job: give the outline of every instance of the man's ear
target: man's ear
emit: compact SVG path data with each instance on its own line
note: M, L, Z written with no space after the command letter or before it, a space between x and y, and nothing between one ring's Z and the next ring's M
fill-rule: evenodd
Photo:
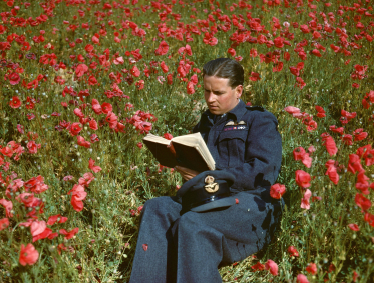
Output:
M243 85L238 85L235 89L235 91L237 99L239 99L243 93Z

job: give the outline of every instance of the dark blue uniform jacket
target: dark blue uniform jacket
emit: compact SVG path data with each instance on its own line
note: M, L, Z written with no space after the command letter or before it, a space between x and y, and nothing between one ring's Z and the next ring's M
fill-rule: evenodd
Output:
M255 106L247 106L241 99L235 108L218 119L208 110L202 114L201 120L194 128L193 132L200 132L202 135L212 155L216 162L216 170L228 170L237 178L232 188L232 192L251 191L263 190L264 187L269 190L271 185L274 184L280 171L282 155L282 144L281 137L278 131L278 122L274 115L261 107Z

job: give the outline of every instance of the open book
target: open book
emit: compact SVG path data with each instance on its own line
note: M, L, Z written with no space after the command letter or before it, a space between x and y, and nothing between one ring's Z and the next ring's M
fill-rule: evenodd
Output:
M143 139L144 143L161 165L173 168L178 165L200 172L211 170L215 170L215 162L207 146L200 133L196 133L175 137L171 141L162 137L156 136L148 133Z

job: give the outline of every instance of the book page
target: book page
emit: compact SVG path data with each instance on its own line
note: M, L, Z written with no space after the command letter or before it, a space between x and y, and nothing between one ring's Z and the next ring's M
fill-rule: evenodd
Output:
M175 144L175 143L188 146L190 147L194 147L200 154L203 158L205 162L210 170L215 170L215 162L207 146L200 133L196 133L192 134L176 137L172 139L173 143Z

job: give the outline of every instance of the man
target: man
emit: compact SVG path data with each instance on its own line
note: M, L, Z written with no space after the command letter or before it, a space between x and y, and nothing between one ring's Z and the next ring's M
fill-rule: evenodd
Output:
M203 69L205 99L209 109L203 114L200 121L194 128L194 132L200 132L216 162L216 170L199 173L191 169L180 167L175 167L187 181L178 192L176 197L161 197L148 200L143 207L137 245L134 258L130 282L222 282L218 267L242 260L261 249L270 242L280 218L282 204L270 197L270 186L276 182L280 169L282 153L281 137L277 130L277 121L274 115L259 107L247 107L240 98L243 92L244 74L243 67L235 60L220 58L206 63Z

